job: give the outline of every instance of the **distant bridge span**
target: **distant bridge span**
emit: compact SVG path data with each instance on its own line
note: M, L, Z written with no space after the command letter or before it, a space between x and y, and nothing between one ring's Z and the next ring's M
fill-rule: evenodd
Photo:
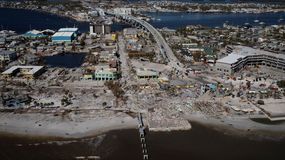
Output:
M168 65L169 65L174 69L178 70L179 71L183 71L183 63L182 65L174 54L172 50L167 43L159 31L152 26L152 25L145 21L137 18L133 16L129 15L120 14L116 14L108 12L104 12L108 15L113 16L117 18L125 21L125 22L130 24L135 27L140 28L151 33L152 34L160 49L160 51L163 57L168 61Z

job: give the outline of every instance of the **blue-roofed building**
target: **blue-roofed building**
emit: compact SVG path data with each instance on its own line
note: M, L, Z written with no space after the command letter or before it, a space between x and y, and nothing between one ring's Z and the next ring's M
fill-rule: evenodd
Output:
M74 33L75 32L56 32L52 37L52 41L55 42L72 42L75 38L76 37Z
M39 38L48 37L41 32L41 31L36 30L32 30L27 32L22 36L30 38Z
M62 28L58 30L59 31L55 33L52 37L52 41L55 42L71 42L77 37L78 33L78 28Z

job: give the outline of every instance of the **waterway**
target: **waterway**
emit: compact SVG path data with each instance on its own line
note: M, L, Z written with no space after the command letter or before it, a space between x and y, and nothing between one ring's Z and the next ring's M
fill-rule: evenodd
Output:
M151 13L145 13L154 19L149 22L156 27L161 28L165 27L175 29L189 25L202 25L210 27L220 27L227 21L233 25L242 25L245 23L249 23L252 25L259 25L259 23L254 23L254 20L259 20L260 22L264 22L268 25L281 24L285 24L285 20L279 21L281 19L285 19L285 12L275 13L267 13L257 14L241 13L237 14L231 13L191 13L181 12L177 13L169 12L149 12ZM78 27L81 32L87 32L89 29L89 23L85 22L78 22L72 19L35 11L26 10L20 9L14 9L0 8L0 30L4 29L13 30L19 33L23 33L31 29L50 29L57 30L63 27ZM119 31L128 26L127 25L119 24L114 23L112 27L112 31Z
M86 23L78 22L72 19L68 18L41 12L19 9L13 9L1 8L0 11L0 29L7 29L16 31L18 33L23 33L29 30L34 29L40 30L43 29L47 29L58 30L59 28L66 27L77 27L83 32L88 31L88 29L89 23Z
M285 140L281 141L271 140L252 139L248 137L243 137L228 135L194 123L192 131L166 132L155 132L147 133L147 141L149 153L151 159L160 160L160 159L167 160L223 160L227 159L236 160L257 160L284 159L284 154ZM19 138L3 136L0 139L0 154L1 160L10 160L27 159L31 160L72 159L77 156L87 156L94 155L99 156L104 160L141 160L142 158L141 147L139 141L138 130L120 130L118 131L110 131L102 140L102 137L97 138L81 139L75 142L56 143L42 144L42 142L46 142L49 140L39 140L35 138Z
M240 25L244 25L245 23L249 23L249 24L254 26L258 26L260 24L253 21L258 20L260 21L258 22L263 22L267 25L285 24L285 20L281 21L279 20L285 18L285 12L273 13L263 13L259 14L245 13L198 13L176 12L148 12L147 15L153 18L153 19L150 23L154 26L158 28L161 28L165 27L173 29L177 29L177 28L189 25L201 25L209 27L222 27L225 22L228 22L228 24L237 26Z
M87 22L79 22L70 18L64 17L59 16L47 13L29 10L20 9L0 8L0 30L11 30L16 31L16 32L21 34L33 29L42 30L47 29L58 30L59 28L70 27L78 27L80 31L81 32L85 32L89 31L89 23ZM112 31L116 31L121 30L125 27L125 25L119 24L114 24L112 27Z
M59 67L72 68L76 68L81 66L83 62L86 55L85 53L67 53L63 54L59 54L51 56L47 56L43 58L45 64L51 67Z

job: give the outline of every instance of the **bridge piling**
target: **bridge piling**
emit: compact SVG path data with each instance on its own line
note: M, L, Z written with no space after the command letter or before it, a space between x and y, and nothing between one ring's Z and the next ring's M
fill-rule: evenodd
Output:
M138 129L140 137L141 146L142 148L143 160L148 160L149 158L149 156L146 142L145 133L145 127L143 122L142 113L139 113L138 116Z

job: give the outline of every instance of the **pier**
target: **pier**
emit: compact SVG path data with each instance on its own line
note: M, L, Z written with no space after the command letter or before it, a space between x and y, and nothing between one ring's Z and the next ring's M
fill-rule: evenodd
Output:
M147 147L146 136L145 127L143 122L142 113L139 113L138 116L138 129L140 136L140 142L142 147L143 159L143 160L147 160L149 159L149 155L148 152L149 154Z

